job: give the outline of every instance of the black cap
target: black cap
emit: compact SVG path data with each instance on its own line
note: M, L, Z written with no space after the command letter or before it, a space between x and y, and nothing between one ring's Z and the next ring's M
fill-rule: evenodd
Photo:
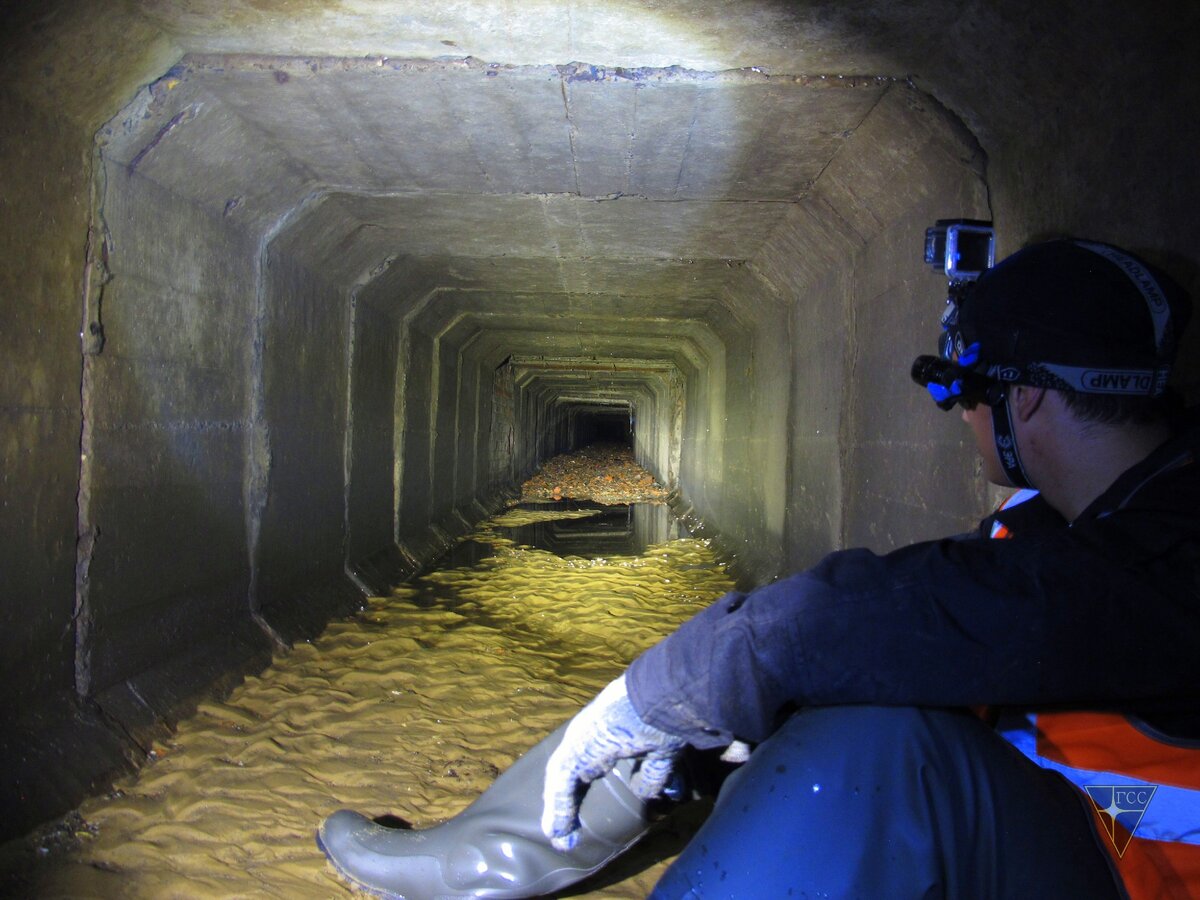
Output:
M958 316L949 328L951 358L992 380L1083 392L1139 396L1158 396L1163 392L1180 337L1190 315L1190 301L1186 292L1166 274L1130 253L1107 244L1075 240L1060 240L1027 247L985 272L959 302Z

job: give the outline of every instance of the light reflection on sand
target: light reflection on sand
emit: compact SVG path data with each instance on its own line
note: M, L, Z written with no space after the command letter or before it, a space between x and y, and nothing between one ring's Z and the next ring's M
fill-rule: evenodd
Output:
M472 567L435 571L385 597L373 598L360 616L331 624L317 641L297 646L258 677L250 677L227 700L204 702L195 717L182 723L160 759L120 785L113 796L89 801L79 811L84 821L75 850L51 855L38 866L35 897L87 898L336 897L353 893L333 874L314 844L314 829L325 815L344 806L375 816L391 813L423 828L462 810L512 760L577 710L641 651L733 585L703 540L681 539L654 546L641 555L593 560L522 548L497 536L491 522L470 538L492 544L497 554ZM644 898L666 863L659 862L581 896ZM504 526L522 524L510 510Z

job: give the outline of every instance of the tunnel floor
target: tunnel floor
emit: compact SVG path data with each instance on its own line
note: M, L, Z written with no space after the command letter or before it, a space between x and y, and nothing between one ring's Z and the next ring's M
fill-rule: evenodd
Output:
M8 886L37 897L323 897L352 895L314 846L314 830L323 817L343 806L374 816L393 815L419 828L435 824L465 807L505 766L577 710L641 651L733 585L707 542L683 534L661 504L603 507L586 503L523 504L485 522L433 570L370 602L360 615L331 624L318 639L295 647L222 701L205 701L137 776L121 782L109 795L88 802L38 841L24 843ZM571 895L643 898L684 840L690 825L670 817L636 849Z

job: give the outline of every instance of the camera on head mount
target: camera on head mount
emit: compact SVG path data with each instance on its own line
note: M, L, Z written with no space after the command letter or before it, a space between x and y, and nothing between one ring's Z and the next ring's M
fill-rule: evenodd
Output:
M995 248L994 231L991 222L971 219L946 219L937 221L934 226L926 229L924 258L926 263L936 269L941 269L946 275L952 291L958 286L974 281L987 269L995 264Z
M956 323L959 302L970 286L989 268L995 264L995 246L994 231L991 222L971 219L942 219L926 230L924 256L926 264L945 273L948 281L947 304L941 319L944 338ZM948 356L943 347L943 355Z
M977 346L970 351L971 359L962 355L963 348L953 347L951 338L957 323L958 308L968 289L995 261L994 230L990 222L970 219L944 219L926 230L924 257L926 264L945 273L948 281L948 294L946 307L941 318L942 334L939 343L940 356L922 355L914 361L911 373L913 380L927 388L941 409L948 410L957 403L971 404L988 401L988 381L966 368L972 365Z

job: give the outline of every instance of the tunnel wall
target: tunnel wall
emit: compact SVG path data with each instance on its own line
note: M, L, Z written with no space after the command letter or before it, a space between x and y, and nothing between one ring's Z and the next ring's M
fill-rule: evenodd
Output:
M431 288L419 267L410 274L399 272L396 282L364 288L379 309L388 309L397 353L388 371L395 375L393 477L386 482L374 481L361 488L389 495L399 569L393 566L392 576L430 562L487 511L495 510L512 489L504 461L496 457L492 437L495 363L468 362L459 343L472 334L438 318L439 307L451 305L440 288Z
M348 504L348 560L367 560L389 552L394 543L394 501L396 376L399 348L399 331L392 316L359 299L355 308L351 413L353 417Z
M115 732L96 707L81 701L75 690L75 584L81 424L81 293L90 201L90 139L84 127L55 108L45 108L0 89L0 111L12 125L8 139L0 138L0 171L7 182L0 219L0 248L6 261L20 260L20 265L0 265L0 330L6 347L0 355L0 607L0 741L0 840L19 835L51 816L63 813L108 781L136 755L125 735Z
M488 469L495 481L489 486L493 491L505 484L515 483L518 475L516 450L515 370L509 355L503 362L494 368L492 378L491 422L489 428L489 454Z
M258 539L252 550L257 579L251 601L259 613L286 641L316 636L333 612L353 609L362 599L362 592L346 579L346 476L347 412L349 397L351 305L346 290L330 283L307 263L301 249L282 239L267 247L262 287L261 393L266 442L259 485L251 479L250 492L258 497L251 514L259 517Z
M881 552L909 542L966 529L986 504L969 450L955 421L938 413L908 377L912 358L936 348L937 324L945 298L945 281L931 271L927 280L909 279L925 228L952 208L956 215L990 218L982 152L966 132L939 106L906 85L891 87L822 175L812 197L796 205L751 264L749 273L726 298L730 309L713 328L723 337L724 376L716 393L703 384L690 385L680 510L705 524L748 582L762 582L843 546L866 546Z
M490 442L491 409L492 395L490 380L485 375L476 350L481 328L475 323L465 320L457 323L447 332L442 349L452 371L450 407L452 414L452 428L448 437L453 447L450 498L454 509L465 509L484 493L484 487L491 480L488 475L480 478L479 463L487 458L486 448ZM489 390L483 390L485 381Z
M743 575L761 583L782 573L785 538L784 513L787 492L788 400L793 373L790 364L788 308L781 298L758 279L745 278L738 286L742 289L730 298L732 313L742 327L729 329L736 337L726 349L727 384L725 394L723 455L725 470L720 477L722 513L711 522L727 551L739 560Z
M460 449L456 427L458 390L455 356L441 351L439 336L416 323L409 323L402 332L402 371L404 402L402 437L402 486L396 510L399 540L413 557L426 561L449 544L452 538L465 530L467 523L457 512L455 481ZM471 435L462 435L464 441L470 441Z
M95 538L80 563L86 570L86 589L81 591L81 639L76 663L81 691L107 705L132 706L144 718L167 717L179 699L261 646L264 637L249 618L244 472L249 372L248 334L255 292L254 241L249 235L171 194L128 164L106 166L99 220L108 234L107 266L110 278L102 295L103 348L90 357L84 397L88 426L82 487L87 492L86 523ZM134 713L122 707L113 714L124 721Z
M30 698L74 691L74 634L70 627L75 601L76 520L80 448L80 297L89 203L89 170L80 164L84 145L80 127L61 116L49 115L26 101L0 92L0 111L19 127L24 140L0 140L0 170L17 185L37 185L49 177L53 190L5 190L0 227L0 245L5 260L22 260L22 266L0 266L0 294L6 350L0 356L0 422L3 430L0 514L0 678L0 716L12 722Z
M77 515L59 523L72 546L70 608L59 615L58 632L74 640L57 644L53 663L28 667L39 675L73 669L68 691L41 691L4 730L6 829L24 829L51 810L73 802L129 760L141 760L156 737L189 708L200 690L235 681L243 671L269 662L269 643L249 614L243 471L249 360L247 341L255 282L253 237L172 194L137 170L136 160L125 159L95 170L95 205L90 205L92 258L83 302L79 301L81 266L69 280L63 272L57 290L72 288L72 303L48 302L42 313L68 305L76 314L70 334L78 336L80 310L86 312L84 370L74 380L84 428L67 434L76 466ZM76 241L74 257L82 264L84 245ZM25 565L5 561L6 571L22 571ZM44 655L48 646L41 641L30 648Z
M983 155L969 135L929 99L905 86L891 88L824 174L813 198L797 206L753 263L765 280L793 299L791 357L792 377L786 550L788 566L808 565L838 546L866 546L882 552L907 543L965 529L985 505L984 492L975 476L973 456L954 417L942 415L908 376L915 355L936 350L937 322L945 302L945 279L930 270L927 280L908 277L922 250L917 237L949 208L967 217L989 218Z
M398 392L402 398L401 422L399 427L398 462L401 468L400 490L395 501L398 509L404 511L397 525L397 538L401 543L418 544L422 539L424 525L433 519L433 504L431 480L432 459L431 444L434 429L431 405L432 387L430 375L435 362L431 337L408 325L401 332L398 377L402 382Z
M841 542L844 496L840 430L848 390L844 376L848 351L846 309L850 272L845 263L861 248L861 240L823 199L797 205L754 263L762 278L782 295L794 299L789 311L791 340L786 364L792 369L788 408L788 441L785 528L788 535L785 563L790 569L812 563ZM805 266L795 265L792 260L806 260Z
M655 428L655 434L638 438L635 426L634 443L635 458L652 472L661 484L671 489L678 485L684 412L684 380L682 372L677 369L667 376L665 385L659 394L661 404L665 404L666 413ZM654 457L666 461L665 467L657 471L649 461L649 448L655 446L657 450Z
M779 574L783 555L783 505L786 492L785 457L790 368L780 363L787 358L787 310L766 284L752 283L727 299L731 307L711 312L707 320L721 340L720 351L714 350L687 385L677 511L700 524L715 538L722 552L734 560L742 578L756 583Z
M935 352L946 295L945 277L927 268L928 278L905 277L922 254L924 229L951 208L960 217L991 219L982 151L968 133L930 99L912 90L892 89L855 136L856 153L843 155L831 166L822 189L854 200L835 205L839 215L867 240L847 268L851 271L847 342L852 354L845 369L850 401L842 423L843 469L846 480L842 544L883 550L967 529L984 509L984 488L977 477L974 447L957 417L935 409L926 392L912 383L909 371L916 355ZM894 170L883 170L872 161L880 157L894 160Z
M720 525L713 520L715 510L719 510L719 494L724 466L724 414L728 382L725 344L714 344L697 347L697 357L690 368L684 371L684 409L681 439L677 511L683 516L711 526L710 531L719 529ZM722 313L718 318L726 319Z

